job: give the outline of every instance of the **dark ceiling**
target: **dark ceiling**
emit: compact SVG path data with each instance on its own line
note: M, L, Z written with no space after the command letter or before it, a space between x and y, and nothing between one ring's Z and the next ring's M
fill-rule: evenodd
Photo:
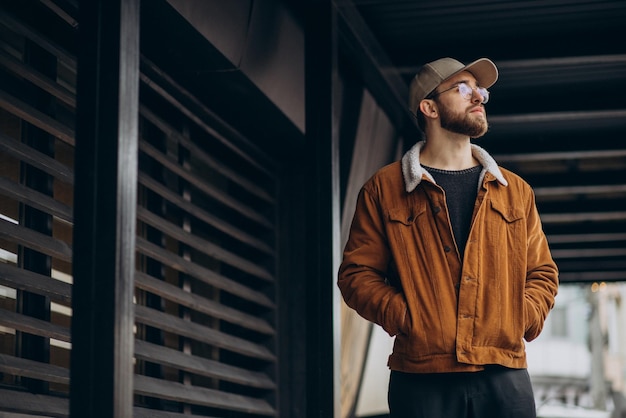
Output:
M564 282L626 280L626 81L626 1L598 1L538 0L523 1L411 0L337 0L336 4L354 27L366 26L360 29L363 40L370 33L374 41L369 43L377 57L381 74L394 74L406 84L421 64L445 56L450 56L466 62L482 57L491 58L500 69L500 80L491 88L492 98L487 107L491 128L489 133L476 142L490 151L503 166L517 172L534 187L543 224ZM345 10L357 13L351 17Z

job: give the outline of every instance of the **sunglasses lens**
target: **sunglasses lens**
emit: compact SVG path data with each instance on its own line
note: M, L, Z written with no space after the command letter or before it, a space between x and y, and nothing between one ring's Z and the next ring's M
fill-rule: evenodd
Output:
M458 86L459 92L462 97L467 100L471 98L472 94L472 89L467 84L463 83L459 83Z
M487 89L483 88L478 88L477 90L478 92L481 96L483 100L483 104L488 102L489 100L489 93Z

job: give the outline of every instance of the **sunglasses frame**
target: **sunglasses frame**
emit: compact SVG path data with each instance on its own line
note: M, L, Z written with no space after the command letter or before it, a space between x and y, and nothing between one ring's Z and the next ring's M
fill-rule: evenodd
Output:
M482 99L481 103L486 104L489 100L490 93L486 88L480 87L471 87L465 82L458 82L453 85L449 88L439 92L435 92L430 94L425 98L430 99L434 99L435 97L452 90L458 87L459 94L466 100L470 100L473 94L473 91L476 90Z

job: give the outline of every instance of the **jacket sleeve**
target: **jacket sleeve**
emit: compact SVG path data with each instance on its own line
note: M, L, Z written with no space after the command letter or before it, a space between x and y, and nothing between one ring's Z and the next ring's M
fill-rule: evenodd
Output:
M538 337L543 328L544 322L549 312L554 305L554 301L558 290L558 269L552 258L546 237L543 231L535 200L534 194L531 190L527 208L528 217L527 222L528 233L527 256L527 269L524 306L526 328L524 337L526 341L531 341Z
M369 189L364 187L359 194L348 240L344 250L342 263L339 270L338 279L338 286L347 305L358 312L364 318L381 326L391 336L407 331L407 305L403 292L387 283L387 272L390 261L390 252L382 213L375 194Z

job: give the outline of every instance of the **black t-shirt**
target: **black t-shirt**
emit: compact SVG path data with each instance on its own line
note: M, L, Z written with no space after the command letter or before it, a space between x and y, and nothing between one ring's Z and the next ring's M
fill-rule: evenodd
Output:
M469 234L474 205L476 199L478 186L478 181L483 167L479 165L478 166L463 170L455 171L444 170L423 166L433 177L436 182L445 191L446 201L449 212L450 220L455 240L462 260L466 243Z

